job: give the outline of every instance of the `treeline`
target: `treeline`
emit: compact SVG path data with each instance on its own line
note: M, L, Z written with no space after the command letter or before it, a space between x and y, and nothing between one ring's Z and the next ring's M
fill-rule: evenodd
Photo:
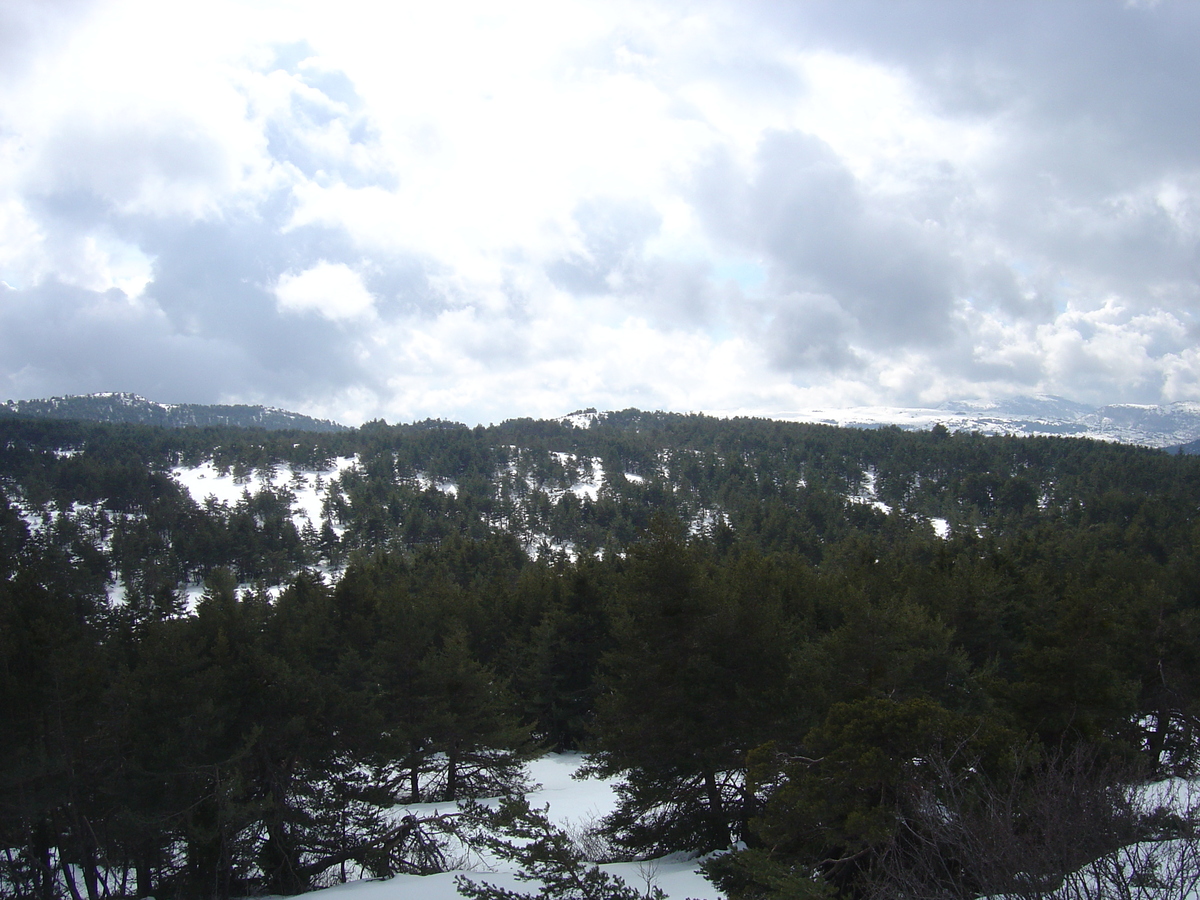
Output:
M745 847L710 864L710 876L736 898L900 896L1000 895L1018 876L1046 882L1149 829L1097 801L1086 840L1031 864L1028 852L982 864L943 833L947 819L992 823L991 844L1005 846L988 806L1004 796L1013 846L1055 844L1036 818L1046 798L1110 797L1115 784L1194 771L1200 748L1200 459L1082 441L839 429L627 412L586 430L530 421L477 430L438 422L327 435L18 423L0 444L0 788L0 894L45 900L143 896L192 898L296 892L346 878L441 869L449 820L397 816L395 804L488 795L520 788L520 760L547 749L586 749L597 772L624 777L618 809L596 833L613 857ZM280 483L232 505L197 505L168 475L170 467L204 460L239 473L276 466ZM301 535L290 518L287 468L325 470L352 453L358 458L331 495L325 529ZM206 576L204 597L190 610L179 592L181 579ZM529 550L530 531L573 544L575 553ZM568 488L600 469L604 479L595 501ZM1159 818L1154 836L1181 834L1196 823ZM928 524L934 516L950 523L945 541ZM336 580L312 567L336 562ZM114 566L127 591L112 594Z
M680 518L696 531L726 528L764 549L797 551L817 565L830 545L854 533L929 529L933 520L958 533L1013 534L1041 521L1069 521L1075 528L1142 515L1150 531L1161 518L1184 523L1200 500L1200 461L1141 448L1055 438L990 438L967 434L848 429L751 419L724 419L631 411L607 414L586 430L554 421L518 420L487 428L435 421L399 426L371 423L351 432L324 434L228 428L173 429L37 420L0 420L0 495L21 513L57 524L71 519L109 561L110 577L133 587L195 581L217 566L232 566L241 581L280 584L305 565L340 567L352 552L382 549L411 552L454 535L477 541L497 533L515 534L529 553L619 552L645 530L656 511ZM173 467L194 467L204 462L246 484L245 497L225 506L190 497L168 475ZM324 509L308 530L291 515L296 476L323 479ZM338 476L339 460L356 462Z

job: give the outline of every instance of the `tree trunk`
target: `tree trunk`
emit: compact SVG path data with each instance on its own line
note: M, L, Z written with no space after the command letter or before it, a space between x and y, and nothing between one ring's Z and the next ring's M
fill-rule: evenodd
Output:
M136 880L136 894L138 898L153 897L155 893L153 882L153 866L152 861L153 851L149 845L144 844L138 848L134 861Z
M94 849L88 841L82 852L80 865L82 870L86 892L89 900L99 900L98 874L96 864Z
M724 806L715 772L710 769L706 769L703 775L709 810L709 828L713 844L710 850L722 849L729 846L731 842L729 827L725 813Z
M37 894L41 900L54 900L56 892L55 887L56 880L51 861L51 848L50 829L48 823L43 822L36 827L32 836L31 845L32 856L36 862L36 878Z
M452 748L447 751L447 778L443 800L449 802L457 799L458 777L458 753L456 748Z
M60 857L60 866L72 900L82 900L82 897L77 887L71 865Z
M1149 748L1151 753L1153 770L1156 775L1162 774L1162 757L1165 749L1170 726L1170 711L1161 707L1156 714L1155 727L1149 737Z

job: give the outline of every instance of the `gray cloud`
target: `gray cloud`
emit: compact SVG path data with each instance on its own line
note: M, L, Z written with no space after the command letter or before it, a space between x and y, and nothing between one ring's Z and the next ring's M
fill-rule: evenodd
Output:
M1135 8L1115 0L715 2L621 20L527 70L498 54L443 84L387 83L391 59L339 60L321 35L281 45L269 34L239 37L218 93L178 72L182 101L96 96L39 120L29 104L0 102L0 260L18 288L0 292L0 375L16 394L131 388L166 399L207 400L233 395L297 403L357 390L382 414L400 385L414 398L433 385L445 416L461 396L478 405L502 376L508 394L547 397L569 372L582 384L678 380L615 403L707 402L689 372L737 370L744 383L706 385L727 407L790 396L795 387L854 382L886 402L926 392L1041 390L1106 401L1194 398L1200 370L1200 120L1200 5L1169 1ZM110 9L101 1L16 2L0 7L0 81L23 90L85 15ZM324 263L356 291L359 306L332 321L311 297L281 310L273 288ZM862 83L894 86L914 121L892 117L877 132L857 108L831 113L831 98L864 97ZM150 266L150 283L132 300L108 284L140 286L137 265ZM543 266L560 245L566 230L574 249ZM58 81L38 87L54 102ZM563 397L564 409L592 402Z
M665 329L701 327L712 322L722 310L740 302L740 296L714 283L713 269L709 261L687 261L646 254L647 243L660 232L662 216L650 203L613 200L609 198L593 198L577 206L573 218L582 236L582 249L548 265L547 274L558 287L580 296L613 296L631 312L642 316L659 328Z
M11 396L33 396L114 389L131 390L166 400L181 401L193 398L212 401L227 393L241 393L247 384L260 383L266 373L244 349L203 335L184 335L173 331L161 315L131 302L119 289L97 292L50 281L24 291L0 287L0 355L5 361L4 380Z
M645 242L657 232L661 224L661 216L648 203L622 202L604 198L593 198L578 204L573 216L582 238L582 248L547 267L547 273L558 286L577 294L606 294L616 288L641 266Z
M774 364L787 371L806 372L817 370L841 371L861 368L863 361L849 345L848 336L854 329L853 320L832 297L827 295L791 294L780 298L773 306L763 337Z
M390 249L367 255L342 228L290 224L296 203L288 186L230 200L229 183L238 176L219 135L207 134L183 112L174 117L109 122L99 119L62 122L38 148L37 163L23 186L25 203L44 235L41 250L54 274L23 290L6 289L0 311L0 328L5 334L4 371L13 392L26 396L47 391L131 389L169 400L212 400L220 396L265 397L300 403L353 386L380 392L387 376L369 365L359 347L368 334L358 325L279 309L273 288L285 273L300 273L318 262L343 263L362 273L382 322L437 313L446 301L429 283L430 262ZM343 128L351 144L372 139L351 81L337 72L305 70L305 80L321 90L328 103L296 97L282 123L268 123L268 149L277 152L275 159L359 185L381 181L332 156L321 157L307 138L314 129ZM152 262L151 279L135 302L116 289L99 291L73 285L89 282L82 261L94 241L131 249ZM271 146L273 124L292 142Z
M163 193L185 194L191 191L204 192L209 186L226 178L228 164L226 151L215 137L206 134L185 117L141 123L72 122L58 130L45 142L34 179L28 187L32 196L52 206L92 210L93 215L102 215L115 208L144 198L161 202Z
M333 323L321 317L280 312L272 288L283 272L302 270L318 259L372 268L343 232L313 226L283 229L290 210L285 196L252 215L228 215L216 221L127 217L115 220L118 233L154 259L152 279L137 302L115 289L101 293L50 281L22 291L8 289L0 300L0 330L4 335L3 359L10 384L23 395L49 391L129 389L170 400L213 400L220 396L271 397L299 404L353 385L379 392L385 374L374 371L358 352L362 328ZM436 312L438 300L419 261L392 257L376 266L382 273L365 281L378 297L380 313L388 319L407 314ZM54 207L58 233L64 242L78 221L90 216L59 196Z
M858 339L875 346L928 344L946 339L956 269L936 228L869 202L862 195L851 172L822 140L800 132L778 132L768 135L759 147L754 173L740 172L728 157L718 157L697 175L696 202L710 228L743 253L764 254L770 262L774 284L781 297L780 312L792 322L802 313L788 298L797 294L823 297L820 331L836 319L839 332L852 331ZM830 317L830 304L836 305L838 314Z
M1158 179L1195 175L1200 141L1200 93L1188 87L1200 83L1200 6L1185 1L1136 6L1112 0L1085 0L949 3L820 1L801 4L759 4L760 25L785 32L797 44L840 50L898 67L919 84L925 100L948 116L966 120L994 120L1003 131L1003 153L984 174L1001 203L989 221L1007 240L1056 253L1116 277L1145 278L1146 269L1194 277L1194 243L1181 254L1176 225L1163 220L1160 210L1114 209L1114 197L1154 185Z

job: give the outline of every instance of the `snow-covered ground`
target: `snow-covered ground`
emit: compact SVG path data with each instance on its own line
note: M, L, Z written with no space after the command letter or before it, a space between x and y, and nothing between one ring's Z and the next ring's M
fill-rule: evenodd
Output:
M1071 896L1069 885L1083 890L1077 896L1125 896L1147 900L1169 896L1178 900L1200 900L1200 863L1195 842L1168 841L1134 845L1071 876L1065 896ZM612 782L598 779L574 780L572 775L584 761L580 754L550 754L528 765L530 781L540 786L528 795L530 806L536 809L549 805L548 818L571 833L580 831L614 809L616 800ZM465 874L470 880L535 894L538 884L518 881L512 866L476 860L469 868L427 876L401 875L388 879L353 882L324 889L322 897L350 900L460 900L454 879ZM646 893L648 881L674 899L716 900L723 895L698 873L698 860L677 854L649 862L609 864L600 867ZM1196 785L1184 780L1148 784L1141 793L1145 812L1161 806L1185 814L1196 806ZM1149 885L1137 886L1134 869L1144 874L1155 869L1159 877L1174 881L1182 890L1168 894L1157 892ZM447 811L451 804L424 804L407 808L420 816ZM1111 892L1118 884L1133 890L1130 894Z
M603 460L599 457L593 457L581 467L579 478L569 489L580 499L589 499L594 502L598 500L600 491L604 484L604 477Z
M600 419L600 414L594 409L587 409L574 412L561 417L557 420L564 424L579 428L586 429L591 427Z
M308 523L318 528L323 518L323 506L329 495L329 483L358 463L357 456L333 459L333 468L325 471L280 469L272 470L255 469L240 480L229 470L222 472L209 459L195 467L176 467L171 470L172 476L183 486L198 505L203 505L210 496L221 504L236 505L248 492L251 496L266 487L285 488L292 492L292 516L298 530Z
M864 473L858 493L847 497L849 502L871 506L885 514L890 514L892 510L891 506L879 500L877 493L877 472L873 467L869 467Z
M414 483L422 490L428 490L431 488L435 488L439 491L451 497L457 497L458 491L458 486L454 481L447 479L439 479L435 480L423 472L417 472L414 477Z
M770 419L870 428L892 425L908 430L929 430L939 423L952 431L970 431L993 435L1041 435L1086 437L1108 441L1166 447L1187 443L1200 437L1200 402L1180 401L1162 406L1131 404L1114 404L1095 408L1046 395L997 401L955 401L928 408L913 408L874 406L788 410L764 413ZM719 416L746 414L744 410L711 410L711 414Z
M570 831L584 828L615 808L616 799L611 781L596 779L576 780L571 777L583 762L581 754L549 754L528 764L530 782L541 786L527 796L531 806L536 809L549 805L548 815L551 821ZM511 865L477 862L471 868L426 876L400 875L387 879L353 882L324 889L321 896L330 900L448 900L460 900L454 879L463 874L475 882L485 882L528 893L536 893L537 884L519 882ZM625 880L631 886L646 892L648 880L675 900L717 900L722 894L699 874L696 860L678 854L661 859L639 863L605 864L602 869ZM449 809L450 804L423 804L410 808L414 813L428 814Z

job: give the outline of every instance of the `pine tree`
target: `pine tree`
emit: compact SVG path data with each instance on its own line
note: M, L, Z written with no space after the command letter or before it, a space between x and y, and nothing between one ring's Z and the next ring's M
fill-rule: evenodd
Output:
M722 848L741 835L756 803L743 784L746 752L779 733L788 705L788 627L777 598L759 590L762 581L751 574L726 584L714 579L702 551L689 545L673 524L659 520L645 540L631 550L626 593L620 598L613 624L615 646L602 660L602 693L597 704L594 769L607 775L624 774L619 808L606 822L617 841L632 850L666 852L682 848L704 851Z

